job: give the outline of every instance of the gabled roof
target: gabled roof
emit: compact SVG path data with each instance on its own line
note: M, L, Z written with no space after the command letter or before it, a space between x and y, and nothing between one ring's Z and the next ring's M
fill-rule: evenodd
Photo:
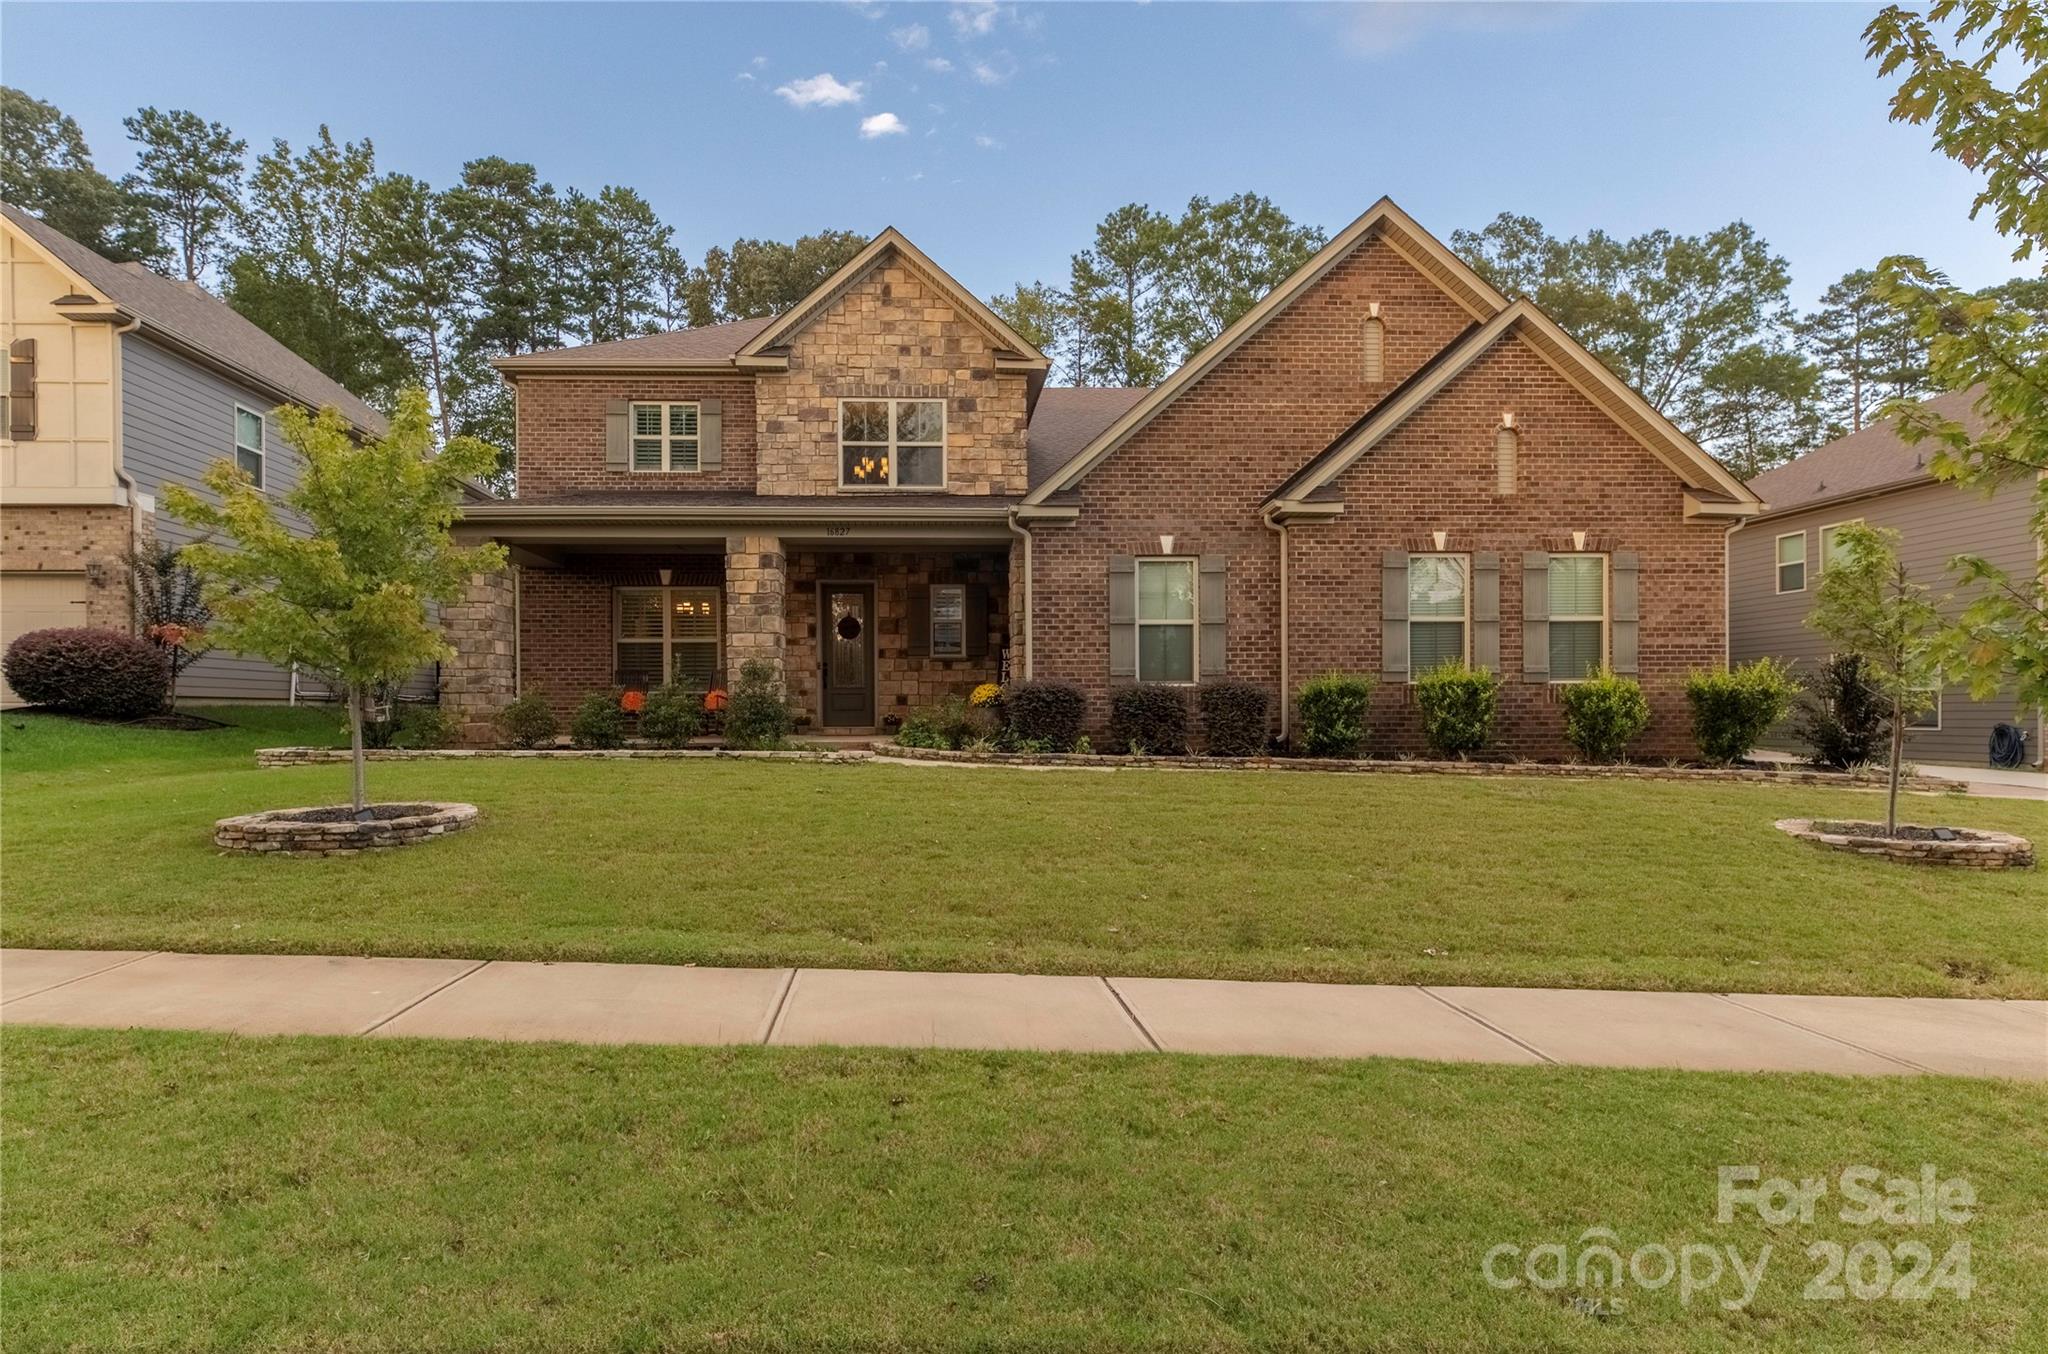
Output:
M272 398L313 408L334 406L363 433L381 436L387 425L384 416L202 287L159 276L138 264L120 264L107 259L12 204L0 203L0 214L46 258L126 316L140 321L139 333ZM93 298L81 298L80 313Z
M1676 474L1689 492L1689 515L1737 516L1754 514L1758 497L1526 299L1517 301L1483 324L1467 330L1281 486L1267 501L1270 506L1303 503L1325 492L1347 468L1386 437L1488 351L1511 334L1520 338Z
M1029 484L1034 487L1063 467L1075 454L1150 391L1150 387L1048 387L1043 390L1028 425Z
M1768 514L1797 510L1842 498L1916 484L1931 478L1932 445L1910 445L1899 435L1896 418L1875 420L1856 432L1837 439L1753 478L1748 487L1764 500ZM1977 408L1981 387L1946 393L1922 402L1921 407L1964 426L1974 435L1981 434L1987 422Z
M498 371L515 376L523 372L565 369L667 369L696 366L731 367L740 349L777 318L765 315L692 329L663 332L632 338L495 358L490 362Z
M739 348L738 359L756 358L785 345L893 251L945 292L956 307L988 332L999 352L1019 364L1042 372L1050 366L1050 360L977 297L928 258L896 228L888 227L872 239L865 248L794 306Z
M1331 239L1317 254L1069 459L1067 464L1035 486L1025 503L1035 506L1072 487L1309 288L1376 234L1481 322L1506 308L1508 299L1385 196Z

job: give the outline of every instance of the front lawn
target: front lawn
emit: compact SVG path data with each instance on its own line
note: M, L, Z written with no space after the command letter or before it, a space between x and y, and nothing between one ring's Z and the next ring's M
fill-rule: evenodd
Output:
M373 797L473 800L487 815L479 830L401 853L317 861L222 856L210 844L211 821L229 814L346 799L346 766L254 770L254 746L338 738L333 711L212 711L241 727L209 734L144 732L17 715L0 720L6 945L552 958L1449 983L2048 997L2048 874L1917 869L1819 851L1773 831L1774 818L1868 816L1879 806L1869 793L1746 785L1148 771L1105 773L781 763L453 761L371 766ZM2039 804L1951 797L1905 799L1905 817L2048 835Z
M1870 1350L2041 1349L2048 1336L2048 1098L2018 1083L1169 1057L637 1048L232 1037L8 1028L0 1158L7 1182L0 1343L12 1350L481 1351L852 1349ZM1919 1243L1937 1259L1967 1241L1974 1292L1905 1299L1870 1285L1878 1259L1861 1261L1863 1296L1806 1297L1816 1240L1893 1252ZM1978 1204L1971 1221L1850 1225L1835 1180L1850 1165L1917 1180L1923 1166L1969 1183ZM1594 1227L1625 1257L1646 1246L1719 1248L1722 1277L1682 1303L1678 1283L1623 1289L1618 1312L1574 1271ZM1832 1182L1812 1221L1766 1226L1748 1209L1716 1222L1718 1167ZM1564 1289L1489 1287L1481 1268L1491 1247L1567 1246L1573 1275ZM1770 1249L1755 1300L1740 1308L1729 1246L1749 1269ZM1494 1273L1526 1276L1526 1261L1510 1257ZM1669 1273L1650 1251L1642 1274Z

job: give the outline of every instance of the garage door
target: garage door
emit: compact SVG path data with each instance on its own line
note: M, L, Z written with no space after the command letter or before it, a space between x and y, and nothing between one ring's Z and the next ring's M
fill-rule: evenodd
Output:
M87 586L84 574L22 573L0 573L0 650L21 634L37 629L84 625ZM0 705L19 705L12 691L0 680Z

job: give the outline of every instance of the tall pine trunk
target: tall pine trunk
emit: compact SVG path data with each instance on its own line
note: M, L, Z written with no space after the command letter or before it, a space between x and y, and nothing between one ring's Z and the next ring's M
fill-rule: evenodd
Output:
M352 802L356 821L367 821L369 816L366 807L366 762L363 733L364 713L364 694L360 688L351 687L348 692L348 701L352 759Z

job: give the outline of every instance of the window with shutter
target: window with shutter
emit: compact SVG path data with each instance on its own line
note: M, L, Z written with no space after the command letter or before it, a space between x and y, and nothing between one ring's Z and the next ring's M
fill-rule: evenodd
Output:
M966 656L966 615L967 609L966 586L957 584L938 584L929 589L930 620L929 635L929 655L935 658L962 658Z
M1463 664L1468 661L1468 637L1470 609L1469 561L1464 555L1440 554L1412 554L1408 556L1409 675L1422 674L1446 663Z
M720 591L716 588L686 587L617 588L616 592L615 621L618 681L622 684L654 686L676 681L708 689L718 683L723 673L720 651Z
M700 408L696 402L678 403L634 403L631 408L631 470L642 473L692 473L700 469Z
M1549 671L1552 682L1583 681L1606 664L1608 618L1605 556L1597 554L1553 554L1548 560Z
M1190 558L1149 558L1136 560L1136 678L1142 682L1193 683L1196 679L1197 628L1198 624L1196 559Z

